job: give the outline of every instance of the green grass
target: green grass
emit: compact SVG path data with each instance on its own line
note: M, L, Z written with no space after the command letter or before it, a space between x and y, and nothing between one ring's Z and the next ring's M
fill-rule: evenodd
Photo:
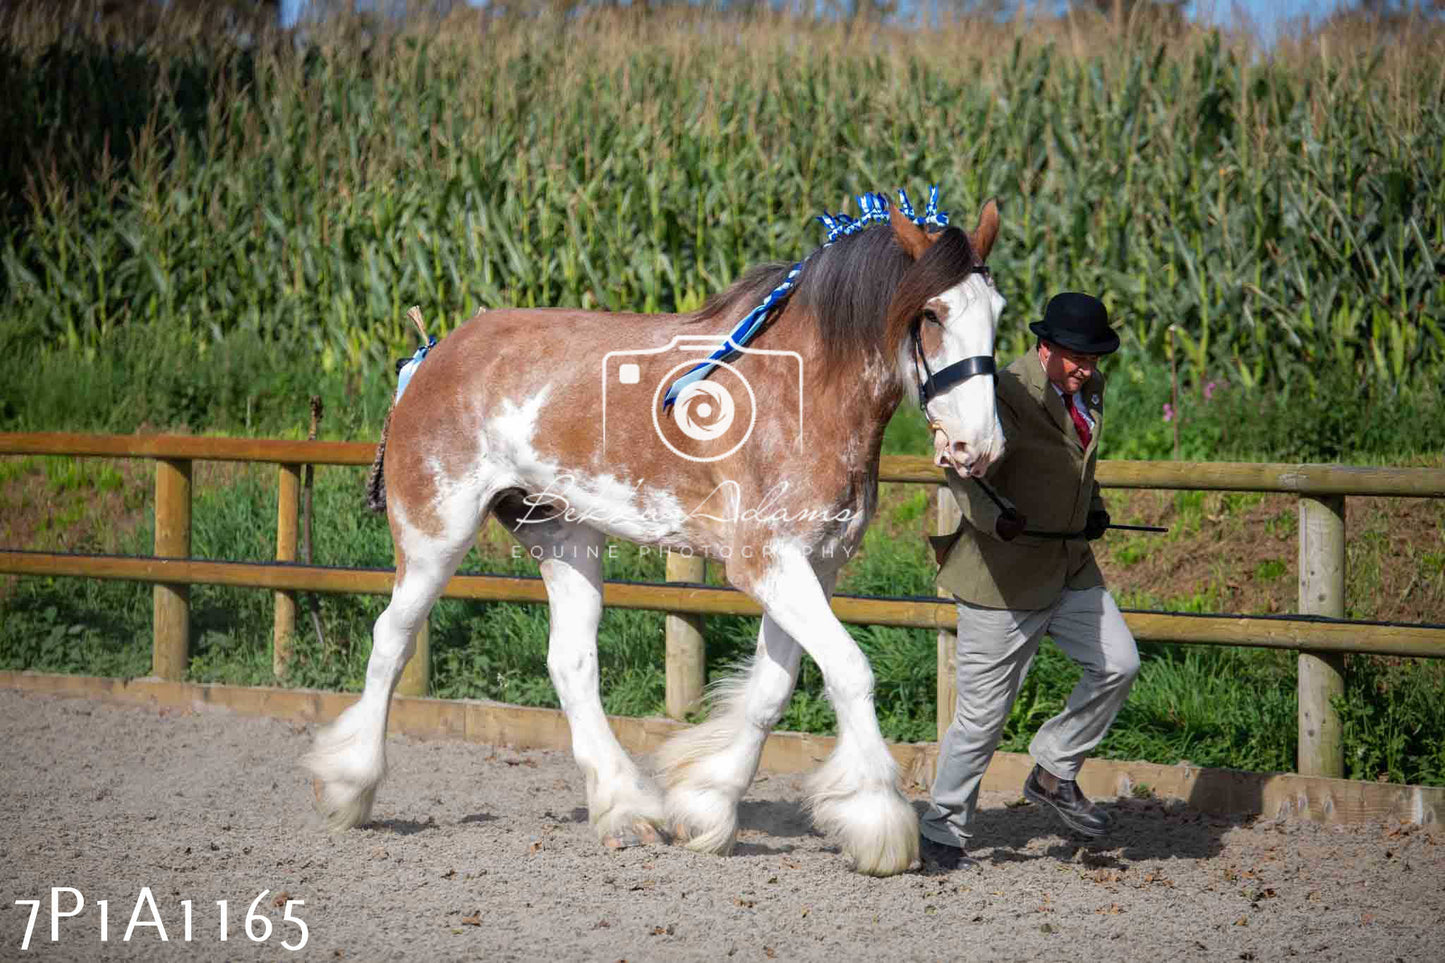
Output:
M1149 549L1147 544L1141 539L1134 539L1116 553L1116 559L1126 567L1136 565L1147 557Z
M1265 580L1279 578L1287 573L1287 564L1281 559L1270 559L1262 562L1256 566L1254 574L1255 578Z
M1347 776L1357 779L1382 779L1445 786L1445 740L1439 736L1445 729L1445 666L1439 659L1422 665L1417 660L1381 660L1351 656L1347 658L1349 690L1333 702L1341 718L1346 749Z

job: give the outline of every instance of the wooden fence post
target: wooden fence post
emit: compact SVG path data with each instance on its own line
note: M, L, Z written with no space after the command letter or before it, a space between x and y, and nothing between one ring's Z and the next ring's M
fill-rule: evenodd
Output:
M297 560L300 465L282 463L279 467L276 560L280 562L293 562ZM274 593L273 658L273 676L278 679L282 678L291 659L296 629L297 600L295 591L279 590Z
M424 621L416 633L414 650L403 671L396 688L396 695L426 697L429 693L430 660L429 621Z
M937 637L937 740L941 742L955 715L957 635L953 630L941 629ZM962 519L961 510L950 488L946 484L937 487L937 534L948 535L955 531ZM939 589L939 595L951 598L951 593Z
M191 551L191 461L187 459L156 459L154 554L158 557L189 558ZM189 644L189 586L185 584L163 584L155 584L153 591L153 675L162 679L178 681L184 679L188 666Z
M1345 527L1343 495L1299 498L1299 613L1342 618L1344 614L1345 586ZM1298 772L1302 775L1344 777L1344 761L1341 723L1329 700L1344 693L1344 657L1341 653L1301 652L1298 658Z
M705 647L702 615L668 614L665 620L665 705L667 714L674 719L682 720L700 705L705 683ZM706 561L704 557L669 551L666 562L666 578L668 582L703 583L706 577Z

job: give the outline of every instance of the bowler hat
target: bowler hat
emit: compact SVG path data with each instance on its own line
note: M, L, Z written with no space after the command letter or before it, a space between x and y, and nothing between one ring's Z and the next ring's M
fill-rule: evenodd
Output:
M1086 354L1100 355L1112 353L1119 348L1120 339L1109 325L1108 313L1102 302L1091 295L1073 292L1065 292L1056 295L1047 303L1043 319L1030 324L1029 329L1040 338L1066 348Z

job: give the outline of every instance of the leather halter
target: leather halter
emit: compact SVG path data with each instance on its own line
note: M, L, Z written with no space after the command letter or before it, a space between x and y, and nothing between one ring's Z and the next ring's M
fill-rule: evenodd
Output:
M920 407L931 431L943 431L942 427L929 413L927 404L938 395L958 384L978 375L996 375L996 364L993 355L969 356L934 373L929 365L921 340L921 327L923 320L921 316L913 321L910 329L914 358L915 376L918 382L918 394ZM986 280L992 281L989 269L980 263L969 272L982 274ZM921 363L922 374L918 371Z

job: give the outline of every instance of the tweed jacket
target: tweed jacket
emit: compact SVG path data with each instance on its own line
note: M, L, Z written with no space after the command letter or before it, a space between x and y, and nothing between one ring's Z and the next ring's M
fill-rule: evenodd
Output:
M1082 531L1089 511L1105 508L1094 475L1103 424L1104 379L1097 370L1080 392L1094 425L1089 446L1083 448L1060 395L1049 383L1036 350L1031 349L999 373L996 390L998 415L1006 437L1004 459L991 465L985 478L1002 498L1026 516L1029 531ZM994 528L1001 511L976 483L948 470L947 481L962 510L963 520L943 561L937 580L940 587L966 602L983 607L1029 610L1044 608L1055 602L1064 588L1083 589L1104 584L1088 542L1082 539L1052 540L1021 535L1008 543L998 537Z

